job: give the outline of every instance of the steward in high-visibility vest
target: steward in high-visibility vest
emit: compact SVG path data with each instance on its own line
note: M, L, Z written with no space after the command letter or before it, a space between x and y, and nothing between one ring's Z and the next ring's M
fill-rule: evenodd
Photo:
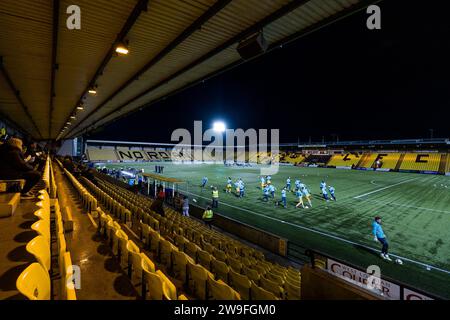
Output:
M205 223L205 224L209 226L209 228L212 228L211 224L213 217L213 212L210 206L208 206L204 212L202 218Z
M214 188L212 192L212 208L217 208L218 206L219 193L217 188Z

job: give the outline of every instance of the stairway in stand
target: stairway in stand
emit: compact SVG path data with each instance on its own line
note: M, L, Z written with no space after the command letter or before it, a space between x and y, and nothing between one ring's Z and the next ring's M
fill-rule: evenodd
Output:
M441 174L445 175L446 168L448 156L448 154L442 154L441 157L438 173Z

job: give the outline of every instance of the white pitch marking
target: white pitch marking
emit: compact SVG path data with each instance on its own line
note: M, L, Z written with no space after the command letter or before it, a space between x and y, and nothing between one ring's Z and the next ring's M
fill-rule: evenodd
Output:
M379 249L375 249L366 245L355 242L336 236L323 232L313 229L299 225L288 222L284 222L284 223L293 227L305 230L331 238L350 244L359 246L365 248L374 252L379 252ZM450 274L450 271L433 266L417 261L404 257L390 253L390 257L391 256L420 265L424 267L430 267L443 273ZM251 213L255 215L260 216L273 221L282 222L282 220L265 215L243 208L231 205L224 202L219 203L233 208ZM207 200L211 199L189 192L184 192ZM409 180L415 180L414 178ZM405 181L401 183L407 183Z
M414 179L410 179L402 181L398 183L381 188L364 194L357 196L353 197L356 199L358 199L362 197L385 190L399 185L404 184L411 181L418 179L416 178L412 178Z
M366 199L362 201L367 201L377 203L379 203L383 205L392 205L397 206L410 208L436 212L442 213L446 213L450 214L450 211L447 211L434 209L422 207L419 207L410 205L400 204L393 202L374 200Z

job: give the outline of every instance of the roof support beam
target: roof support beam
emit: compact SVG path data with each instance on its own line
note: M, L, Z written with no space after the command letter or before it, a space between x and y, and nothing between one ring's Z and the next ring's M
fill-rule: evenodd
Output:
M118 43L124 40L124 39L131 29L143 11L147 11L148 4L149 0L138 0L134 8L127 19L121 30L112 44L109 50L101 62L92 78L89 82L85 89L82 93L76 104L73 108L72 112L68 116L68 117L61 127L60 130L64 127L67 121L69 121L71 115L75 112L77 107L81 104L85 95L89 88L95 85L98 78L103 72L109 62L113 56L115 52L115 48Z
M3 75L11 90L14 94L20 105L27 116L36 130L36 131L42 140L43 137L40 131L30 113L28 108L23 101L19 91L15 86L5 67L3 59L3 57L0 57L0 71Z
M294 0L256 23L228 40L224 43L194 61L181 69L162 81L137 95L118 107L109 112L101 118L105 118L123 108L134 101L151 92L177 77L209 59L231 46L261 30L266 26L282 17L298 8L308 2L310 0ZM97 108L84 119L86 119L99 109ZM100 119L93 122L91 126L97 123L102 119ZM80 123L72 129L72 131L80 125ZM124 90L121 86L120 90ZM104 103L103 104L98 107L101 107Z
M266 52L267 53L278 48L320 29L360 11L368 7L369 5L381 2L383 0L363 0L358 3L344 10L337 14L324 19L317 23L287 37L276 43L271 44ZM236 67L242 64L262 56L261 55L248 60L240 59L222 68L207 75L201 79L192 82L174 91L169 94L126 113L120 116L119 119L127 116L145 107L148 107L163 100L168 97L176 94L187 89ZM74 136L91 131L96 123L116 112L138 98L156 89L185 72L206 60L208 60L203 57L194 62L142 93L136 97L131 99L119 107L114 109L102 118L94 122L71 136ZM104 123L94 129L97 129L111 123L118 119L113 119ZM211 53L207 53L208 59ZM92 128L88 130L87 128L92 126ZM212 52L219 50L215 49Z
M198 30L209 20L213 17L233 0L219 0L206 11L171 42L161 51L146 64L135 74L126 81L93 110L88 114L84 118L83 120L88 118L94 114L102 108L106 104L118 94L131 84L146 72L160 61L185 40ZM71 132L81 124L81 120L77 125L73 127Z
M50 99L49 116L48 135L50 139L52 135L52 121L54 106L54 97L56 96L55 89L55 82L56 72L58 69L58 65L56 60L57 58L58 36L59 22L59 16L60 0L53 0L53 11L52 40L52 49L51 72L50 70L51 76Z

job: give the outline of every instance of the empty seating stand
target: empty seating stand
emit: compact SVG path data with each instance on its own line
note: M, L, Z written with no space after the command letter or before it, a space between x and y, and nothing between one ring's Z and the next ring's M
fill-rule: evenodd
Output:
M64 234L63 221L56 190L57 190L54 178L52 165L49 157L45 166L43 177L45 184L45 188L39 191L39 200L36 204L38 208L33 215L38 219L30 228L39 234L26 244L26 250L35 258L36 262L27 267L19 276L16 281L17 290L30 300L49 300L53 299L64 300L76 300L75 286L73 282L74 277L74 269L71 261L70 254L67 250L66 241ZM52 289L56 286L52 282L50 275L59 277L61 280L61 285L60 289L53 293ZM56 248L51 244L56 242ZM51 227L54 224L55 228Z
M434 172L438 172L441 159L441 153L407 153L404 157L400 166L400 170L424 171Z
M266 296L278 299L300 299L300 270L289 269L266 261L262 253L216 231L205 227L203 223L183 216L171 208L166 208L166 216L162 217L148 209L152 200L141 195L137 195L106 180L97 179L96 184L82 177L79 181L72 177L70 179L85 198L88 194L97 199L98 224L100 234L104 236L133 283L139 283L143 298L156 299L192 298L197 299L254 299L251 292L257 292L257 298L268 292ZM127 237L127 230L133 230L140 238L141 249ZM167 280L161 280L162 276L154 275L159 271L171 282L171 278L182 286L175 292ZM263 280L259 275L262 271L267 275ZM155 291L150 293L150 288ZM149 253L144 254L142 250Z

